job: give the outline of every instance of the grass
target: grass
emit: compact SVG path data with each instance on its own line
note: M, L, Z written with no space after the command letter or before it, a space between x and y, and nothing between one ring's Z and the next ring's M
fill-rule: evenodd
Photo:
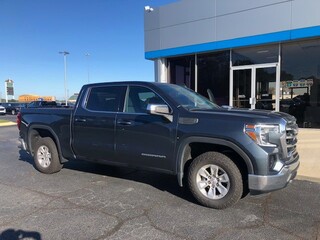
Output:
M9 121L6 120L0 119L0 123L5 123Z

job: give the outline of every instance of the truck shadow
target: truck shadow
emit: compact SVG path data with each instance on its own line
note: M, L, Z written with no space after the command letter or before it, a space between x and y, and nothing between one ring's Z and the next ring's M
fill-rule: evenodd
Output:
M129 167L124 167L108 165L84 161L78 161L74 160L68 162L64 164L63 169L67 169L81 172L90 173L98 175L110 177L138 182L149 185L161 191L165 191L180 198L193 203L198 204L191 194L188 190L187 183L188 182L184 181L184 187L180 187L176 176L157 172L154 172L131 168ZM26 162L34 166L34 162L32 157L28 153L21 148L19 151L20 156L18 160ZM35 168L34 171L38 171Z
M32 156L28 154L28 153L19 146L18 149L19 147L19 160L22 161L27 162L32 165L34 166L34 162Z
M0 232L0 239L3 240L17 240L22 239L37 240L41 240L41 234L38 232L32 231L28 231L11 229L7 229L2 232Z

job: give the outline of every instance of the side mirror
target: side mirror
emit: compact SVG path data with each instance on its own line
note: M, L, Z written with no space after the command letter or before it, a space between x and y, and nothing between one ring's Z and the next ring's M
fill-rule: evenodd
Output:
M173 122L173 117L168 106L164 104L148 104L147 109L150 114L155 115L159 115L164 117L170 121L171 122Z

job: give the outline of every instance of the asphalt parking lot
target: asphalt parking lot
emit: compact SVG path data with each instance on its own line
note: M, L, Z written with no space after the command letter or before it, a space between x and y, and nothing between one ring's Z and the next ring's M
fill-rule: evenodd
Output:
M0 115L0 120L5 120L9 121L16 122L17 116L15 115L8 114L4 115Z
M32 158L19 148L18 133L16 126L0 128L0 239L144 239L287 239L320 239L320 183L296 180L285 189L271 194L258 197L248 196L233 207L225 210L215 210L202 207L195 202L187 190L179 187L175 177L156 173L100 165L82 162L69 162L59 173L51 175L44 175L35 170L32 164Z

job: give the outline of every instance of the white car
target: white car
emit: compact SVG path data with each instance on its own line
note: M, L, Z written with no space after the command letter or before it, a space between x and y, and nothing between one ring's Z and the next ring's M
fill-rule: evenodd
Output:
M4 107L0 105L0 115L2 115L6 114L6 110L5 107Z

